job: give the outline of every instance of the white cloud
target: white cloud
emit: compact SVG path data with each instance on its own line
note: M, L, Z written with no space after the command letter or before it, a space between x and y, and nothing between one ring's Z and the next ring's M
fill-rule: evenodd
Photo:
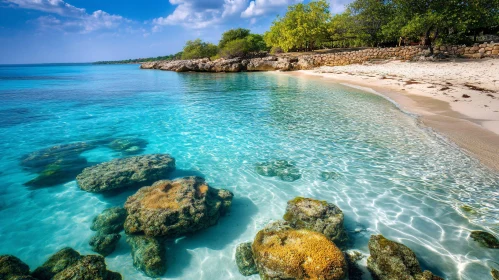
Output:
M289 5L303 1L304 0L257 0L253 1L247 0L170 0L170 3L177 6L171 14L165 17L156 18L152 21L153 25L153 32L157 32L165 25L181 25L190 28L199 29L208 27L226 22L231 19L249 18L253 18L265 15L282 10ZM255 19L251 19L251 22L255 22Z
M242 12L241 15L244 18L249 18L256 17L273 13L277 12L290 5L302 2L304 0L255 0L251 1L247 9Z
M12 7L35 10L53 14L60 16L62 18L58 18L52 15L39 17L35 22L38 23L40 28L45 29L54 29L69 32L89 33L97 30L106 29L115 29L125 22L131 22L119 15L112 15L102 10L98 10L90 14L87 13L85 9L73 6L61 0L4 0L4 2L10 3Z

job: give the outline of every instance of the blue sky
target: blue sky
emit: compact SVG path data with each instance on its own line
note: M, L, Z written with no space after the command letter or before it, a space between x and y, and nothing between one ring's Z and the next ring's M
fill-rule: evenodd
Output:
M221 33L227 29L241 27L248 28L257 34L266 31L277 14L284 14L287 6L304 0L86 0L0 0L0 64L70 62L89 62L101 60L113 60L166 55L180 51L186 40L198 38L215 43L219 40ZM330 0L333 13L341 12L351 0Z

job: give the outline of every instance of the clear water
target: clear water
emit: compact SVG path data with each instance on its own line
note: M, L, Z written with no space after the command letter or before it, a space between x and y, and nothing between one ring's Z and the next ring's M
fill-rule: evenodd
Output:
M213 187L229 189L236 194L231 214L221 219L218 225L190 236L168 243L168 271L164 278L187 279L242 279L233 260L237 244L250 240L268 222L282 217L288 200L298 196L312 197L336 203L344 212L353 248L368 254L367 243L370 234L381 233L388 238L402 242L415 251L424 267L449 279L490 279L490 267L499 268L499 250L483 249L469 238L469 231L481 228L499 235L499 176L419 124L415 118L405 114L381 97L332 83L271 73L211 74L180 74L168 72L140 70L136 65L109 66L71 65L60 66L0 67L0 254L14 254L35 268L60 247L70 246L85 254L91 253L88 241L93 232L89 228L93 217L105 208L123 204L132 191L112 196L91 194L81 191L74 181L50 188L31 189L21 185L35 176L19 167L19 157L24 154L57 144L124 136L135 136L149 140L145 153L169 153L176 158L178 170L174 176L203 175ZM254 171L254 163L278 158L293 160L302 172L302 179L291 183L257 175ZM128 246L123 237L116 251L106 259L110 269L122 273L126 279L148 279L133 268ZM91 162L102 162L121 156L110 149L100 148L82 154ZM339 178L324 182L320 177L321 171L334 171L342 174ZM474 211L462 211L464 205L472 207Z

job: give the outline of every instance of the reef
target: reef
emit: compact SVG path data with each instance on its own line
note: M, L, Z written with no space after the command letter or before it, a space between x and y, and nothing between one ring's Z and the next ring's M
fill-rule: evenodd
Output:
M277 176L279 178L284 181L291 182L295 181L301 178L301 174L299 169L295 167L295 166L292 162L284 160L274 160L269 162L257 163L255 166L255 170L259 175L269 177L273 177Z

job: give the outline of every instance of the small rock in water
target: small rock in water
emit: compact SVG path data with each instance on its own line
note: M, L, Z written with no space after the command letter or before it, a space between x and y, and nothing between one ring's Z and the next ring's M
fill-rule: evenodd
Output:
M337 245L341 247L346 243L348 239L343 226L344 216L342 211L336 205L323 201L308 198L296 197L295 199L288 201L287 205L286 212L283 218L294 228L299 229L306 229L322 233Z
M83 256L76 262L70 266L55 275L52 280L84 279L101 280L118 280L122 279L121 274L107 270L104 258L102 256L92 255Z
M133 187L141 187L161 179L167 177L169 173L175 170L175 159L167 154L152 154L120 159L116 159L109 162L86 168L76 178L80 188L88 192L92 192L96 193L108 191L114 189Z
M428 271L423 272L418 261L416 256L413 251L404 245L387 239L381 235L372 235L369 241L368 245L370 252L370 256L367 261L367 266L374 279L384 280L405 279L413 279L444 280L441 278Z
M171 181L165 180L156 182L150 187L144 187L138 190L136 194L128 198L125 204L125 208L129 214L126 219L125 226L125 230L127 234L144 234L148 236L179 237L187 233L194 232L216 224L219 218L225 214L229 209L231 205L233 194L229 191L210 187L203 178L197 177L187 177Z
M252 243L250 242L246 242L248 243L243 243L238 245L236 249L236 262L239 271L242 275L247 276L253 275L258 273L255 262L254 263L252 248Z
M53 255L41 266L36 269L32 274L36 278L40 280L50 280L58 273L77 262L81 257L81 256L78 252L71 248L67 247L62 249Z
M121 207L114 207L105 209L102 213L95 217L91 226L91 230L100 232L105 234L120 233L124 228L124 224L127 214L126 210Z
M499 271L498 271L494 269L491 270L491 275L493 280L499 280Z
M23 185L34 187L48 187L57 185L65 183L70 181L75 180L76 176L86 167L88 166L86 159L80 157L80 161L76 161L71 164L62 164L54 163L49 165L35 178L25 183Z
M256 265L262 279L323 279L336 280L345 279L347 275L347 264L344 255L338 247L325 236L317 232L303 229L297 230L291 228L282 222L277 222L270 225L258 232L253 243L252 248Z
M481 231L472 231L470 235L472 238L484 247L494 249L499 249L499 240L493 235L487 232Z
M120 139L117 139L111 142L108 146L112 149L116 151L119 151L126 155L130 155L137 154L143 151L145 147L146 147L148 143L146 140L138 138L124 138Z
M165 255L166 251L162 240L157 239L152 237L142 236L133 236L131 235L127 237L127 243L131 246L132 252L133 266L145 273L148 277L160 277L166 273L167 268L166 263L166 259Z
M291 182L295 181L301 178L300 170L294 166L294 164L288 161L284 160L274 160L274 161L259 163L255 165L255 170L258 174L263 176L272 177L276 176L280 178L280 179L284 181Z
M330 180L334 180L338 179L341 175L340 173L333 171L328 171L330 172L325 171L323 172L321 172L321 176L322 180L326 181Z
M24 276L28 276L30 271L29 266L16 257L11 255L0 255L0 279L15 279L15 277Z
M40 171L45 169L49 165L53 164L62 165L71 165L80 163L81 159L80 154L87 150L94 149L95 145L89 143L83 142L76 143L57 145L52 147L36 151L21 157L21 166L32 170L36 170Z
M96 252L102 255L103 256L107 256L111 254L115 250L118 243L121 237L121 235L116 233L108 234L100 233L98 233L92 237L89 242L89 244L94 252Z

